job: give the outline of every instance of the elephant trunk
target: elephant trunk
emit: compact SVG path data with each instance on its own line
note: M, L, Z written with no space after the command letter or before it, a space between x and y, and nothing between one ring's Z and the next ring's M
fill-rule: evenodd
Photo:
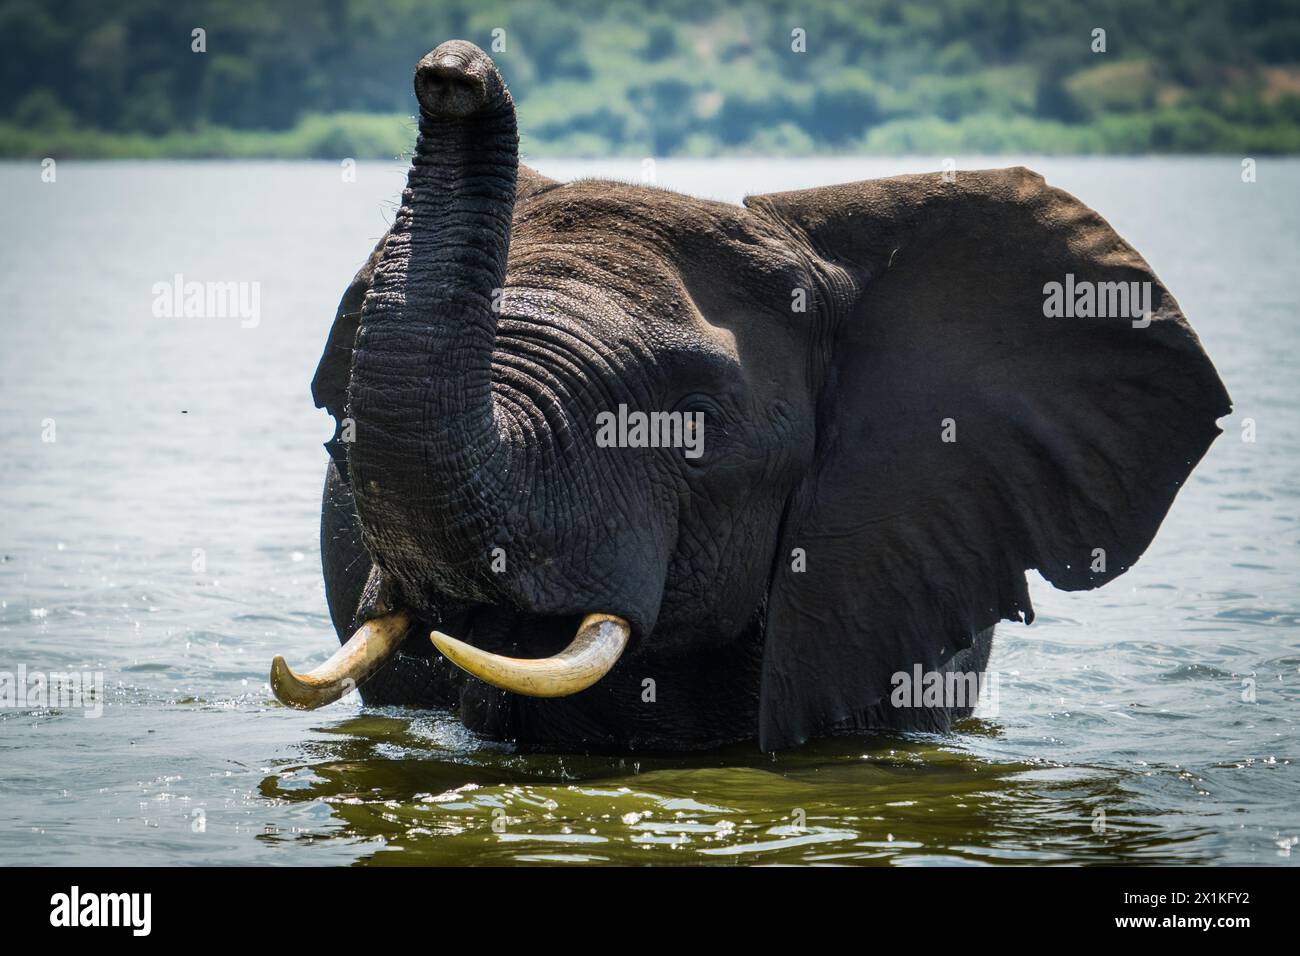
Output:
M464 41L450 41L423 57L413 81L420 106L419 136L400 207L362 309L349 388L349 409L357 430L348 462L366 544L378 563L409 591L428 583L435 547L438 567L468 575L467 563L482 560L485 537L499 525L513 475L507 423L492 394L492 361L498 305L505 276L518 163L518 137L513 102L495 65L480 49Z

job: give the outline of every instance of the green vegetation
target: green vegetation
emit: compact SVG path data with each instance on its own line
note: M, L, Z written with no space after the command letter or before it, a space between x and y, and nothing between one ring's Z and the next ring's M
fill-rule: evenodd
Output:
M492 52L517 98L525 155L688 155L853 152L997 153L1300 152L1300 3L1277 0L710 0L538 0L337 0L248 4L227 0L71 0L52 11L45 0L0 0L0 156L389 158L411 148L414 133L410 72L422 53L448 37L468 38ZM206 52L192 51L194 29L205 30ZM1097 27L1105 30L1105 52L1095 51Z

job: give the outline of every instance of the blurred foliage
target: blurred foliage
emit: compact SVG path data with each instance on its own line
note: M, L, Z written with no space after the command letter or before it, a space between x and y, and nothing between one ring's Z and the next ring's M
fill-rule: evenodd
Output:
M422 54L446 38L465 37L493 53L519 104L523 151L535 155L803 154L820 151L925 152L1300 152L1300 3L1295 0L778 0L310 0L259 3L230 0L0 0L0 155L391 157L413 142L411 70ZM206 30L206 52L191 51L193 29ZM1097 27L1106 29L1106 52L1092 51ZM807 52L795 51L800 30Z

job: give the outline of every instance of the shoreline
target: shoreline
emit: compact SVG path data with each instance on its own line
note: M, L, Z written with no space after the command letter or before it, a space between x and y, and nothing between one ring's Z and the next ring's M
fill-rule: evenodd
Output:
M741 145L695 139L685 148L658 153L646 143L618 142L597 137L522 138L521 150L532 158L598 159L655 157L685 159L927 155L1160 156L1236 155L1241 156L1300 155L1300 127L1279 123L1255 126L1232 123L1214 114L1196 110L1173 110L1110 116L1081 125L1021 116L972 115L953 121L930 118L897 119L874 126L847 145L814 142L806 134L765 137ZM408 155L416 137L413 117L391 114L353 113L307 114L288 130L263 130L204 125L156 136L77 128L35 130L0 122L0 159L249 159L392 160Z

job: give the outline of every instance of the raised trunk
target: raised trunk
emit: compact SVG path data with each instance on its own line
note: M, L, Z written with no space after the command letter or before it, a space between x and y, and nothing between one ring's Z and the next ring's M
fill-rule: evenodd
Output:
M355 442L349 453L352 482L368 549L407 591L429 583L431 563L469 581L469 563L483 560L485 542L500 521L514 474L490 382L497 313L505 275L516 182L518 138L513 104L491 60L470 44L453 41L428 54L416 69L415 86L421 106L419 137L399 211L362 310L349 389L349 412L356 424Z

